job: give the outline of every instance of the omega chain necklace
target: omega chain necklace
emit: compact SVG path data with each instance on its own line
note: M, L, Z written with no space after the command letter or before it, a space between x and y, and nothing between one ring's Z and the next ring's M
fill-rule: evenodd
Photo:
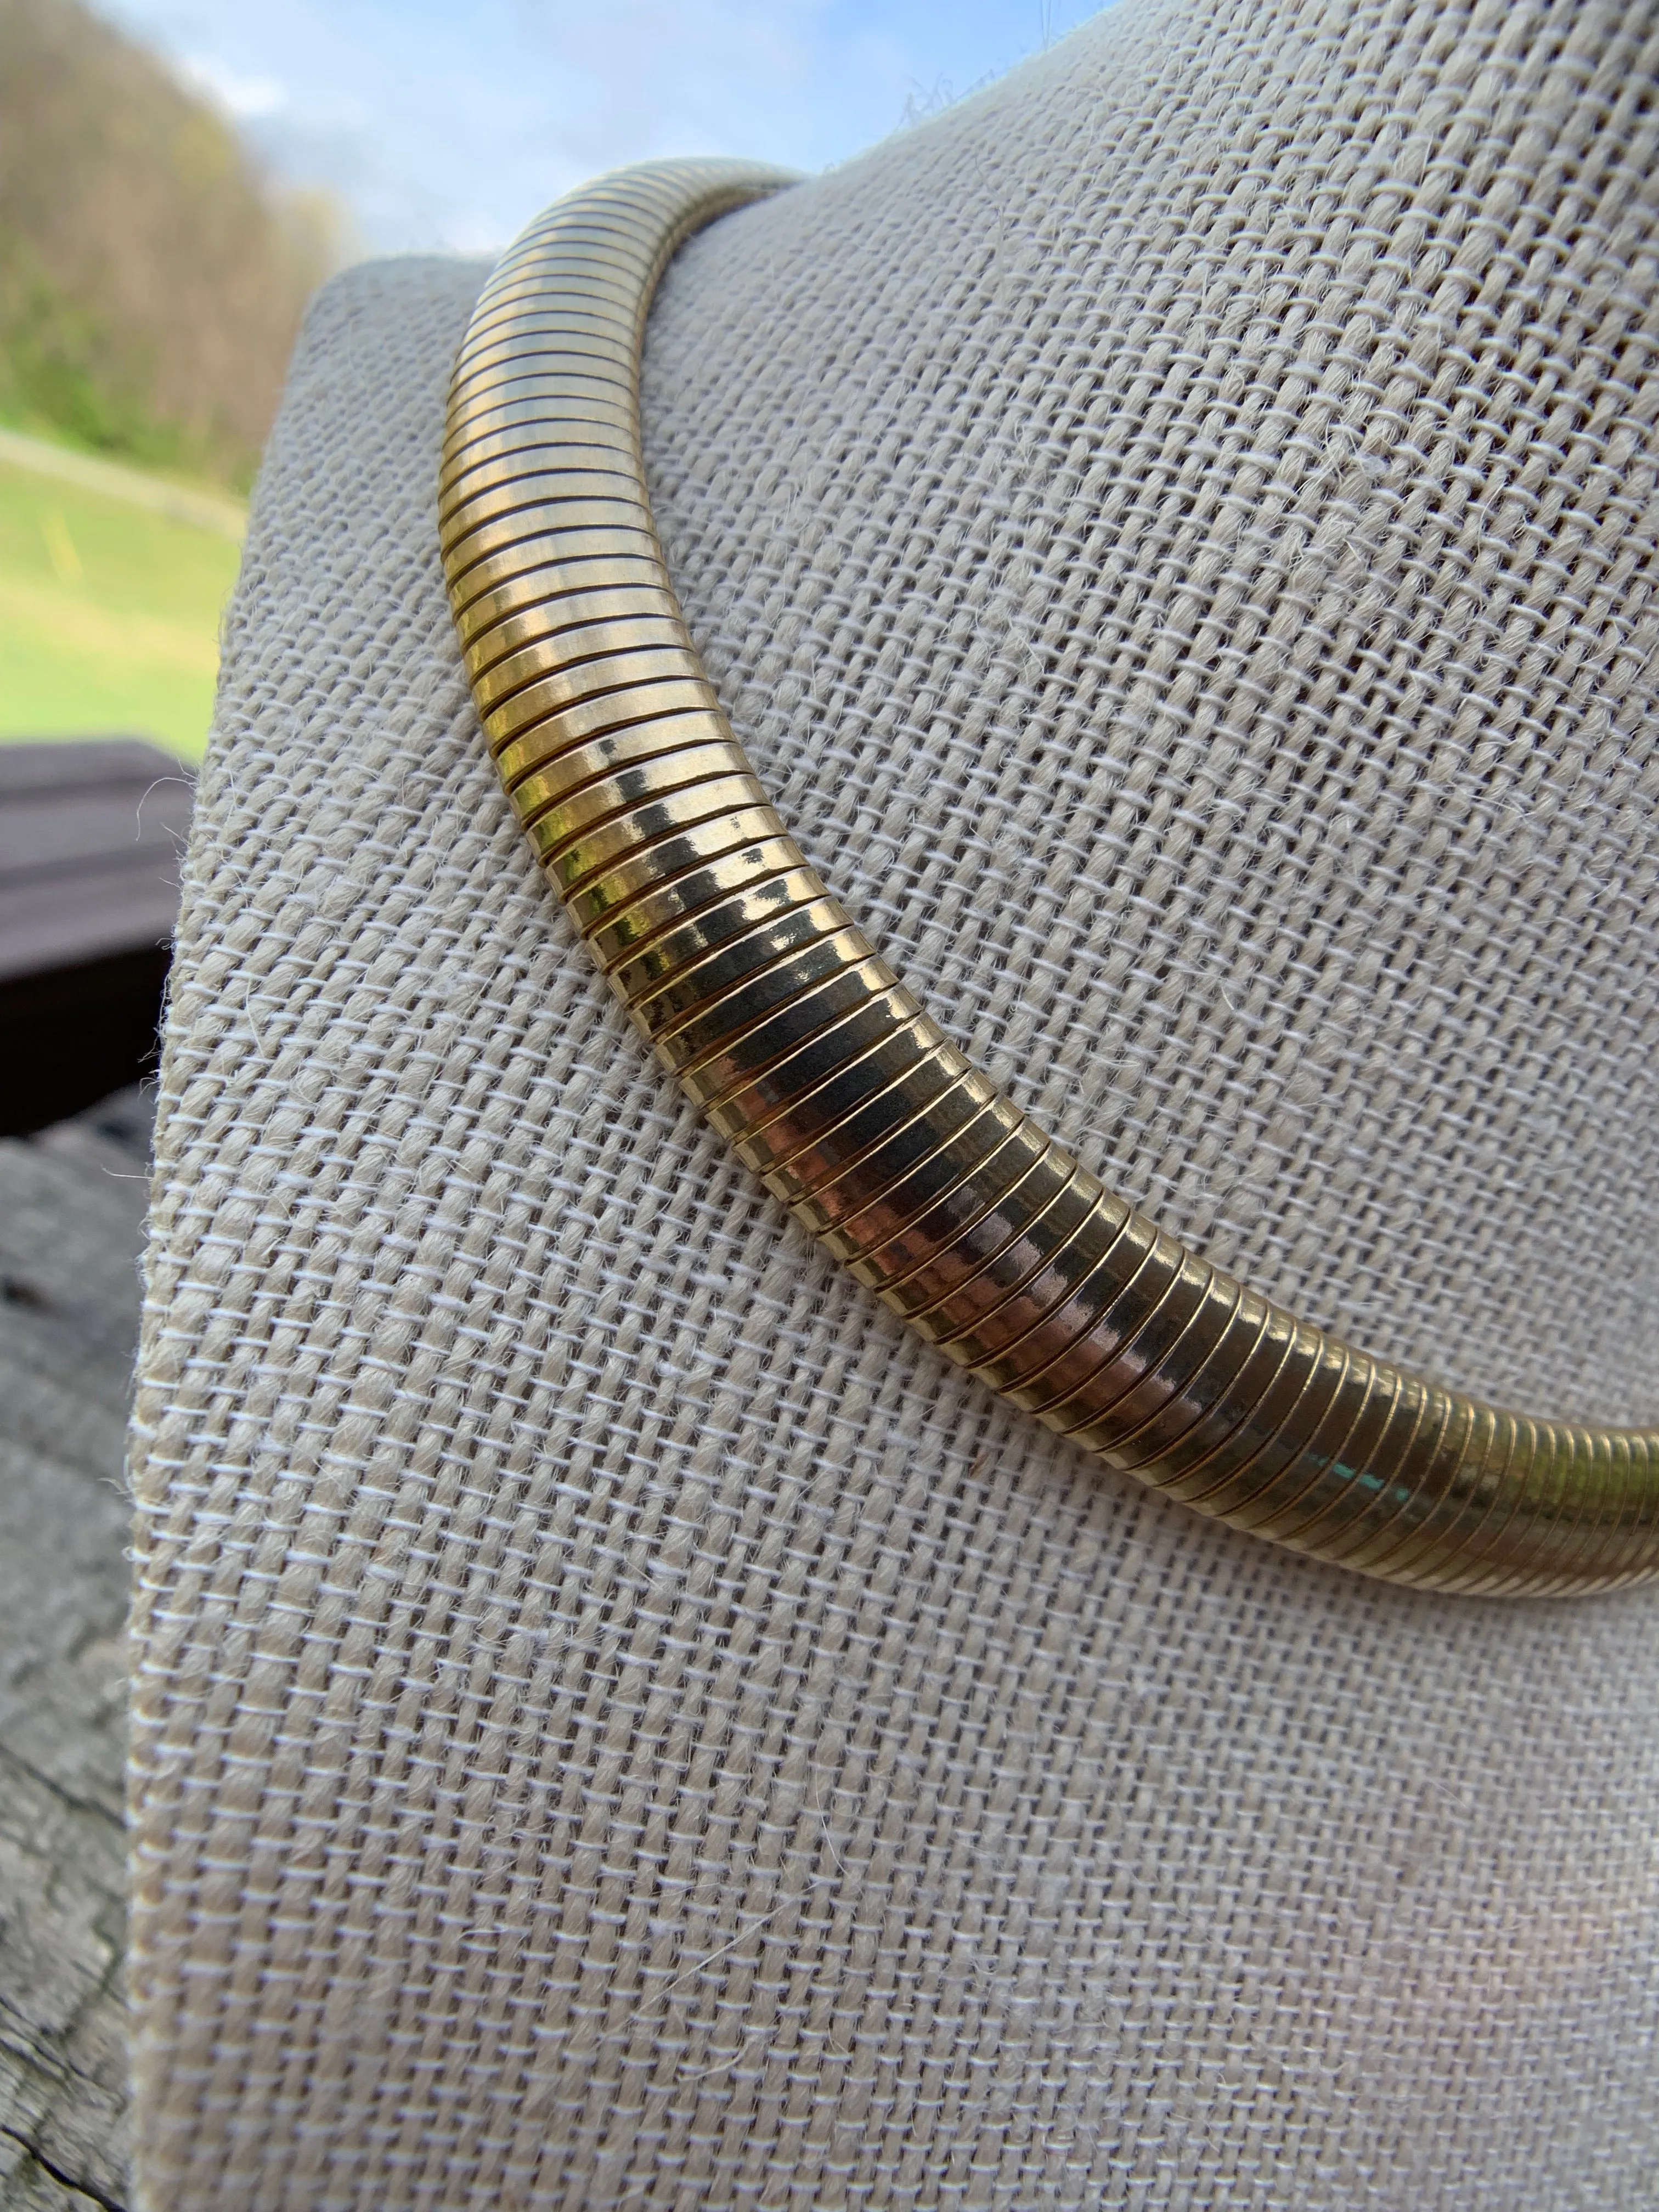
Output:
M1496 1595L1601 1591L1659 1572L1659 1431L1623 1431L1519 1416L1418 1378L1302 1322L1200 1257L1115 1195L971 1066L853 925L793 841L731 731L685 626L650 514L641 456L637 384L646 315L663 268L694 228L794 180L746 164L688 161L608 176L550 209L511 247L481 295L453 371L438 500L448 592L479 717L507 792L583 939L657 1055L743 1159L852 1272L943 1352L1059 1434L1198 1510L1295 1549L1403 1584Z

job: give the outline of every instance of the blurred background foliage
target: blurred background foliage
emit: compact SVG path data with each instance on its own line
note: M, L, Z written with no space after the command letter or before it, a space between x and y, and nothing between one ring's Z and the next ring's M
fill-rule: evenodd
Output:
M0 414L9 422L63 434L88 447L164 469L191 471L246 490L276 404L284 364L309 291L342 258L341 220L319 194L278 193L258 173L232 125L178 82L159 61L74 0L0 0Z
M0 0L0 737L142 734L197 757L210 720L220 615L237 567L240 517L307 296L319 281L362 251L496 251L534 210L585 177L621 162L691 151L741 153L810 171L933 112L1086 15L1099 0ZM166 486L198 496L157 500Z
M279 190L261 174L230 123L140 46L75 0L0 0L0 424L37 441L33 452L9 440L0 459L0 738L124 732L155 737L187 757L201 752L210 717L220 614L239 560L234 520L213 526L155 510L143 482L109 470L98 487L53 477L52 448L94 454L177 481L246 494L277 401L287 358L311 290L347 257L344 222L326 196Z

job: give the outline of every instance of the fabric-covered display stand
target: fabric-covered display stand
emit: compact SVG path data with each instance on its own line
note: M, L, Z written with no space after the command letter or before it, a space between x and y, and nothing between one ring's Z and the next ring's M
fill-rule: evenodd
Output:
M352 271L313 311L260 484L193 830L167 1033L134 1457L139 1537L134 1760L138 2197L149 2209L1147 2205L1571 2212L1642 2203L1659 2161L1659 1600L1499 1604L1413 1595L1284 1555L1146 1496L1020 1419L912 1337L790 1224L674 1093L576 946L499 790L467 699L438 567L434 494L447 372L483 270L417 259ZM1353 1340L1504 1402L1614 1421L1659 1419L1659 716L1656 716L1659 23L1645 6L1127 0L989 93L696 239L667 276L646 343L646 450L671 569L732 721L812 860L957 1040L1109 1181L1229 1267Z

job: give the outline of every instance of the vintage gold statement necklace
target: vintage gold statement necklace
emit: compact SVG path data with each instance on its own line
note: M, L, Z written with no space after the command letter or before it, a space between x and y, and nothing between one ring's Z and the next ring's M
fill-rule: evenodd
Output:
M659 1056L742 1158L856 1276L942 1350L1055 1431L1197 1510L1295 1548L1400 1583L1509 1595L1602 1590L1659 1572L1659 1431L1621 1431L1521 1417L1414 1377L1297 1319L1206 1261L1114 1194L969 1064L848 920L788 834L730 729L683 620L649 511L641 451L637 380L646 316L659 277L678 245L698 226L793 180L744 164L659 164L607 177L549 210L510 249L479 299L453 373L440 488L440 529L450 599L479 716L507 793L584 941Z

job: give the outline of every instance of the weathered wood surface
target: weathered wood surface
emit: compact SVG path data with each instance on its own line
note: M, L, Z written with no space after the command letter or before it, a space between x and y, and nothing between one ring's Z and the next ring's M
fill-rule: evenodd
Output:
M39 2212L125 2205L122 1773L127 1513L122 1483L123 1431L137 1328L148 1113L133 1092L28 1140L0 1139L0 2208Z
M112 953L166 946L177 910L179 865L193 799L194 774L173 757L141 738L110 738L32 743L9 741L0 748L0 978L76 966Z
M171 757L140 739L110 738L0 745L0 1133L25 1133L80 1110L116 1086L137 1081L154 1063L154 1044L178 896L178 873L193 798L192 774Z

